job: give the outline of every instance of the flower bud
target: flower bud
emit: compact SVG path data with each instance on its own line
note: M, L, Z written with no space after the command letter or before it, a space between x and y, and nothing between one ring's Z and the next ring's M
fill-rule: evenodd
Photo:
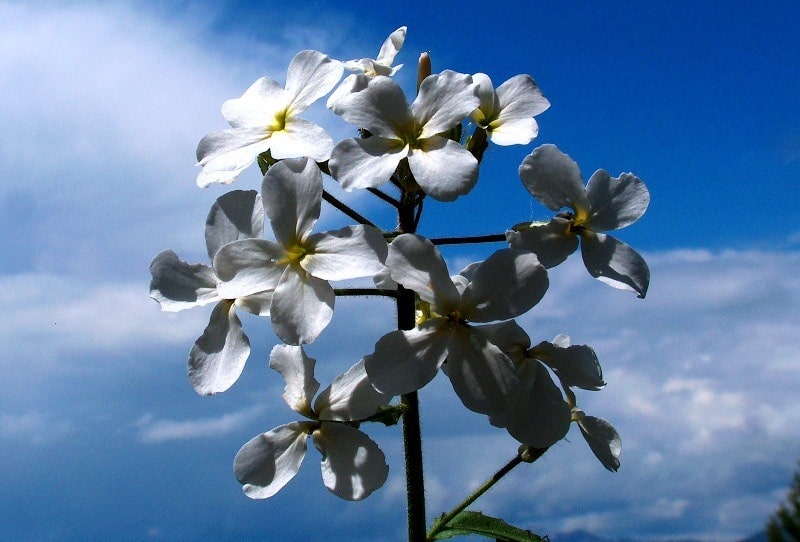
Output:
M432 71L431 63L429 54L426 52L422 52L419 58L417 76L418 74L417 83L417 92L418 92L423 80L430 75L431 75Z

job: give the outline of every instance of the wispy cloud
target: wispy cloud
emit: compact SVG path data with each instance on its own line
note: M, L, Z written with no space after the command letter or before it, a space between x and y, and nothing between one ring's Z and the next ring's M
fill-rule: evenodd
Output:
M263 413L267 409L262 404L216 417L180 421L167 419L157 419L147 416L140 418L135 425L139 427L139 440L145 443L161 443L178 440L204 439L217 438L228 434L238 429L244 424L251 421Z

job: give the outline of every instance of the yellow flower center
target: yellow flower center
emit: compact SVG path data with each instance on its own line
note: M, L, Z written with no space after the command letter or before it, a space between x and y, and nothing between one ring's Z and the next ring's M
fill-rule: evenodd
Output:
M292 264L297 264L308 254L307 250L303 246L299 244L294 245L286 248L284 257L276 263L285 265Z

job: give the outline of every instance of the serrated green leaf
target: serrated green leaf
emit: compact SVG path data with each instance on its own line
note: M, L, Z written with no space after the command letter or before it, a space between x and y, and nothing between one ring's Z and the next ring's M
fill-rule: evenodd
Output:
M377 422L389 426L396 425L403 413L403 407L400 405L388 405L384 406L381 406L376 413L363 421Z
M457 536L476 535L494 539L499 542L541 542L542 538L528 531L511 525L500 519L484 515L482 512L463 511L442 527L437 527L444 516L438 518L431 530L437 532L429 539L434 540L442 540Z

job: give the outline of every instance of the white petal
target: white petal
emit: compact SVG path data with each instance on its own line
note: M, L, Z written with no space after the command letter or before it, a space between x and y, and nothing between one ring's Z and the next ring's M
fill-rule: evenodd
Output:
M534 224L521 231L510 230L506 232L506 238L512 248L531 251L536 254L541 264L546 268L552 268L566 260L568 256L576 251L579 245L577 236L570 232L570 221L559 217L554 217L548 224Z
M515 366L520 364L525 360L526 352L530 347L530 339L527 333L513 320L508 321L476 326L487 340L496 346L514 362Z
M273 231L277 240L286 248L292 250L310 232L320 215L322 194L323 190L321 172L314 162L306 158L284 160L270 167L263 179L262 187L263 203Z
M507 428L510 434L522 443L537 448L546 448L554 444L565 436L569 429L571 414L570 408L564 400L560 390L552 380L546 368L541 363L532 360L523 364L518 370L521 384L514 394L509 413Z
M311 276L297 265L288 265L275 291L270 311L273 330L286 344L306 344L314 341L329 323L332 317L335 300L333 288L325 281Z
M413 330L396 330L385 335L376 343L374 353L365 359L365 368L370 380L376 389L388 395L395 396L419 390L434 378L447 353L447 331L448 323L442 318L434 318L424 322Z
M240 173L256 160L257 156L270 148L270 132L263 127L244 127L210 133L202 138L197 149L197 159L199 164L203 169L197 178L197 186L204 188L213 183L227 184L233 182Z
M617 471L620 465L619 458L621 451L621 439L615 428L607 421L601 418L585 415L583 412L576 409L578 424L582 434L590 447L592 451L605 468L613 472Z
M489 132L489 139L494 143L501 146L520 145L525 145L537 137L539 129L537 121L534 118L527 118L504 119L497 121L497 126L492 128Z
M388 245L380 232L375 227L360 225L343 227L342 229L311 235L305 244L308 254L302 259L301 264L306 271L316 277L326 280L343 280L374 275L383 270L388 251Z
M250 343L242 328L241 322L235 313L233 303L227 299L217 304L211 314L209 323L190 351L188 366L189 381L197 393L204 396L226 391L237 381L242 372L250 352Z
M418 95L411 107L418 126L423 128L418 138L425 139L450 129L464 120L480 105L480 100L477 94L478 90L470 75L458 73L450 70L446 70L440 73L426 77L421 84Z
M639 298L644 298L649 285L650 273L646 262L633 248L611 236L598 233L586 232L581 235L581 250L584 263L591 275L601 281L615 288L627 290L635 292Z
M275 242L259 239L244 239L227 244L219 249L214 258L213 268L220 281L218 287L219 295L226 299L233 299L275 289L283 273L285 265L276 263L280 259L284 257L285 253L283 247Z
M499 111L499 102L491 80L488 75L481 73L477 73L472 76L473 81L478 87L478 95L480 100L479 107L472 112L470 116L473 123L482 128L487 128L489 122L495 118Z
M331 91L341 78L344 69L341 63L317 51L305 50L296 54L290 63L287 73L286 88L286 95L291 98L293 111L297 112L307 109L311 104Z
M336 100L328 104L334 112L350 123L360 128L366 129L374 135L390 139L402 139L406 136L411 137L411 132L416 137L415 126L415 120L410 107L400 86L391 78L384 76L378 76L371 79L361 78L352 79L351 93L341 96Z
M381 393L374 388L367 375L363 358L346 372L336 377L328 388L322 391L315 402L314 409L321 420L345 421L358 421L363 420L375 414L380 407L387 404L392 397Z
M270 308L274 292L274 290L268 290L266 291L257 293L241 297L235 298L235 305L255 315L267 317L270 315Z
M496 346L488 341L487 337L481 334L478 327L461 325L454 326L449 334L447 346L448 351L446 360L442 367L443 372L449 377L454 389L464 405L471 410L488 415L491 423L501 427L505 425L507 410L512 391L520 385L512 361Z
M328 489L340 498L353 501L364 499L384 484L388 476L388 466L384 455L376 443L361 431L348 425L334 422L323 423L312 435L314 444L323 456L321 466L323 482Z
M181 260L173 251L168 249L161 252L153 260L150 265L150 270L152 278L150 285L150 297L157 301L164 311L174 312L197 306L204 305L221 300L217 290L217 281L213 270L208 266L201 264L189 264Z
M599 232L622 228L633 223L643 215L649 204L650 198L649 191L641 180L631 173L622 174L619 178L611 178L609 174L603 170L597 170L589 180L586 189L591 211L587 226L594 231Z
M534 347L533 356L545 363L553 370L564 386L571 387L573 386L589 390L598 390L605 386L603 379L601 366L593 349L586 345L562 346L558 344L544 341Z
M446 264L439 250L428 240L416 234L402 234L394 239L390 245L386 265L389 269L393 280L407 288L415 291L421 299L433 304L435 310L445 313L457 307L460 303L460 295L449 276Z
M499 86L496 91L500 105L501 112L498 118L502 123L507 120L531 117L537 115L548 109L550 105L549 101L544 97L533 79L528 74L520 74L509 79Z
M205 238L209 258L212 259L218 250L227 243L246 238L259 238L263 235L264 212L260 194L254 190L245 191L241 190L236 190L227 193L217 199L213 205L207 217L205 228Z
M467 319L476 322L485 322L510 319L523 314L541 300L547 290L549 283L547 272L533 252L513 249L502 249L495 252L475 270L473 279L469 284L462 297L462 305Z
M342 141L334 147L328 164L332 176L341 184L344 189L349 191L355 188L363 188L376 187L388 181L397 168L401 160L407 156L409 147L397 139L388 139L374 135L366 139L347 139Z
M310 121L295 116L288 119L283 129L272 133L270 140L270 148L272 157L276 159L308 157L317 162L328 160L334 145L332 138L323 128Z
M292 422L257 436L245 444L235 456L233 468L237 480L243 484L243 490L248 497L255 499L264 499L272 496L288 483L297 473L306 454L308 433L313 426L311 422Z
M285 96L284 89L280 84L268 77L262 77L253 83L240 98L228 100L222 104L222 115L234 128L243 127L259 127L263 128L273 123L277 112L286 108L290 104Z
M407 27L405 26L401 26L389 35L382 45L376 59L377 62L390 67L395 57L403 45L406 37Z
M434 135L424 140L419 141L420 147L412 149L408 155L409 165L416 180L426 193L440 201L453 201L459 196L467 194L474 186L478 179L479 167L477 159L461 145L456 142L446 138Z
M285 383L284 391L282 396L285 402L295 411L305 416L312 418L316 417L312 408L312 400L320 386L314 375L315 360L307 356L301 346L277 345L271 350L269 367L277 371L283 376Z
M540 202L553 211L557 211L565 207L569 207L575 210L588 210L588 201L578 165L568 156L560 151L555 145L547 144L539 147L524 159L519 168L519 175L527 190Z

